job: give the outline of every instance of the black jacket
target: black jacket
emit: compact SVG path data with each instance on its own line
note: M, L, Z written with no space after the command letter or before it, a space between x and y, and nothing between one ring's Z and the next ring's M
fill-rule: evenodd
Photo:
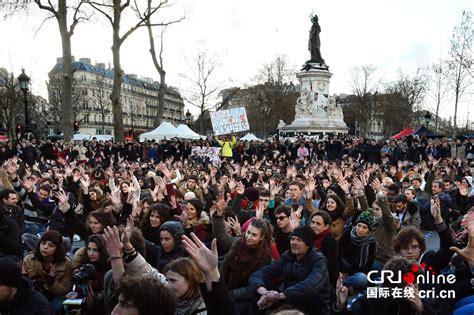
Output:
M13 255L22 258L23 254L20 239L19 228L16 222L2 214L0 214L0 253L3 255Z
M0 302L0 315L53 315L49 301L41 294L33 289L33 285L31 281L23 276L21 285L17 292L15 296L11 301L7 302Z
M285 301L295 307L311 314L328 314L330 306L330 287L327 269L327 260L321 252L315 248L312 248L301 261L297 261L296 256L292 254L290 250L284 253L280 259L259 269L250 276L249 283L254 291L263 286L269 289L276 281L281 279L283 283L283 292L286 297Z

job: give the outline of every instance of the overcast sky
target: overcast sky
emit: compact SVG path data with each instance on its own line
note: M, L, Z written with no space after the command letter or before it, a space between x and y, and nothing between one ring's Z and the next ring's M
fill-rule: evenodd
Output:
M272 60L276 54L286 54L297 71L309 57L307 46L311 12L318 14L321 28L321 52L332 74L330 93L351 93L350 72L351 67L372 64L378 69L376 76L386 81L395 79L399 70L407 74L427 65L441 57L446 56L453 27L460 23L463 9L473 10L473 0L362 0L358 1L348 0L317 1L303 0L288 1L274 0L177 0L177 5L171 10L163 13L162 18L175 18L186 12L186 20L169 28L165 36L165 69L168 74L168 84L178 87L184 94L188 83L181 75L190 71L185 60L195 56L199 47L205 47L210 53L219 56L221 64L214 82L227 81L227 87L249 84L262 64ZM32 6L28 14L22 13L6 20L0 20L0 65L18 75L22 66L31 77L33 92L46 96L47 75L61 54L61 45L56 20L50 20L36 33L46 13ZM83 57L91 58L93 63L98 62L111 63L111 28L97 13L89 23L79 25L72 40L72 51L76 59ZM122 49L122 66L125 72L159 79L151 61L146 30L142 28L125 42ZM474 94L471 88L460 105L458 123L465 124L468 111L468 104L474 102ZM442 106L441 115L447 119L454 114L453 100L449 100ZM474 106L471 106L469 118L474 120ZM127 16L127 21L133 21L133 16Z

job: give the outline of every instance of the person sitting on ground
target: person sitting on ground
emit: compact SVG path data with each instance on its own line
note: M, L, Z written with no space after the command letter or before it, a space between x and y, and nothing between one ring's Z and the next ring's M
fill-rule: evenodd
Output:
M115 295L118 296L118 303L113 310L111 314L114 315L127 315L131 314L136 315L154 315L158 313L164 315L176 315L176 299L172 292L168 289L158 280L154 278L140 276L124 278L119 282L115 290Z
M402 296L396 299L392 294L387 297L368 298L367 295L358 301L359 305L351 311L347 310L347 305L349 290L344 284L344 278L341 276L337 283L336 292L337 299L332 308L333 314L358 314L363 315L394 314L421 315L436 314L449 314L445 303L439 302L435 299L423 298L419 295L419 290L425 289L429 289L428 285L425 287L417 281L419 275L425 272L419 264L416 272L414 271L412 262L404 258L396 258L390 260L384 265L384 270L389 270L396 274L404 274L411 272L416 280L412 283L394 284L389 281L384 282L380 287L387 288L392 292L391 288L398 288L399 292L411 292L408 297Z
M204 280L204 276L199 268L191 258L180 258L173 261L165 267L165 273L168 282L167 286L175 295L177 300L176 315L197 314L205 313L206 307L202 298L200 287Z
M453 254L450 248L454 244L452 236L449 229L443 220L439 203L439 199L435 199L433 205L432 214L439 235L440 243L439 249L436 252L432 250L426 252L426 243L424 236L418 228L414 226L412 226L402 229L397 235L394 241L394 248L396 253L413 262L424 263L428 266L431 266L434 272L439 273L447 266Z
M344 278L344 285L353 291L363 289L367 286L367 274L372 268L374 261L377 248L377 243L371 232L374 222L373 208L369 208L358 216L356 222L356 226L351 229L346 231L339 240L340 260L340 270Z
M81 248L76 251L73 262L75 270L75 275L84 265L92 265L94 268L92 274L84 279L80 279L80 284L85 285L87 289L83 292L78 293L84 295L87 309L87 314L102 314L104 311L104 303L103 299L104 287L104 277L107 271L111 269L110 262L106 250L104 241L101 235L97 234L89 236L84 248ZM78 290L79 286L76 287Z
M271 240L272 242L272 229L270 223L264 220L260 219L253 220L250 224L244 235L237 237L233 237L228 234L225 227L224 212L227 207L227 203L223 199L222 195L216 206L216 212L212 217L213 234L226 254L221 266L221 272L223 280L229 288L231 296L238 305L239 310L246 311L252 297L252 291L248 283L248 278L251 273L270 263L272 259Z
M311 217L310 226L315 234L315 239L314 246L322 252L328 261L328 272L330 280L331 285L336 285L337 280L339 276L339 269L338 265L339 261L339 245L332 234L330 232L330 227L332 222L330 216L327 212L322 211L318 211L313 213Z
M37 315L51 315L53 314L50 303L44 296L34 289L31 281L25 277L22 276L21 269L17 262L7 257L1 257L0 262L0 314Z
M172 220L171 212L170 208L166 205L161 203L157 203L152 205L149 210L144 216L140 224L140 228L142 232L145 239L146 240L156 245L160 245L160 226L166 222Z
M252 274L249 279L249 283L251 287L258 295L252 304L252 306L250 314L262 314L262 310L268 309L271 307L278 307L279 304L290 304L292 307L309 314L329 314L330 298L330 291L329 278L327 268L327 260L322 253L313 247L315 239L315 234L309 226L303 226L295 229L291 235L290 250L286 251L279 260L275 261L271 264L263 267ZM277 291L281 284L283 289L280 293Z
M36 251L28 255L24 258L23 267L23 274L33 281L35 288L51 301L52 307L55 312L62 309L62 304L64 297L72 288L72 282L73 266L72 262L66 255L65 248L62 235L56 231L52 230L46 232L41 238L37 245Z

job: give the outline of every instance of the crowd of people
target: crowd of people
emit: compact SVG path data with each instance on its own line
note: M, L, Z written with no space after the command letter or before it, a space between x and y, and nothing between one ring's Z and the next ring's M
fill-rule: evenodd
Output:
M261 314L474 314L474 139L456 140L411 137L379 141L356 138L287 141L275 139L261 143L239 141L234 135L219 139L191 141L178 139L132 143L93 140L80 142L25 140L0 145L0 314ZM212 157L192 155L194 146L223 148L217 164Z

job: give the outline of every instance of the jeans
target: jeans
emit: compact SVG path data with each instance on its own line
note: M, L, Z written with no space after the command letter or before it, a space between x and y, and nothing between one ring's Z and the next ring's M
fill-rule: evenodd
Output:
M352 287L356 290L358 290L363 289L367 287L368 281L367 275L361 272L357 272L350 276L349 276L345 279L343 284L347 287Z

